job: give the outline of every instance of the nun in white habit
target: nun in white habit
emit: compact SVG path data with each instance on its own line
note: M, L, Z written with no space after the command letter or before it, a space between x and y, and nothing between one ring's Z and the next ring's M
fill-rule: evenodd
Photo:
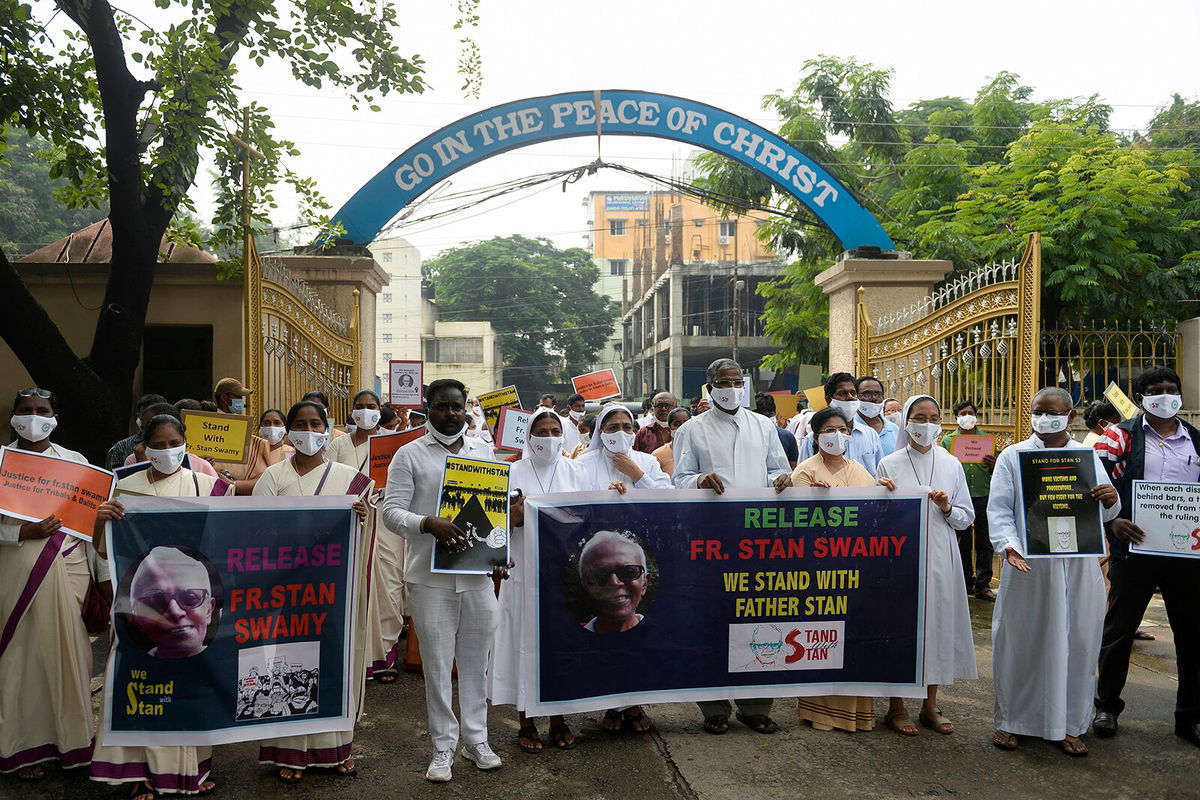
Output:
M1004 558L992 625L995 696L995 746L1009 751L1017 748L1020 736L1033 736L1056 742L1069 757L1086 756L1088 748L1078 737L1087 732L1091 721L1098 659L1105 611L1105 588L1097 557L1043 557L1026 562L1024 541L1018 521L1025 516L1017 486L1020 479L1019 452L1050 448L1092 450L1070 437L1070 426L1075 416L1073 398L1061 388L1047 387L1036 393L1032 405L1032 436L1005 449L997 458L991 482L988 506L989 533L995 552ZM1107 523L1118 516L1122 504L1101 462L1093 452L1096 485L1090 493L1100 503L1102 520Z
M511 537L510 552L520 555L524 547L524 498L554 493L583 491L586 487L585 469L581 463L564 457L564 422L550 407L535 411L530 420L528 437L520 460L512 465L509 475L510 490L521 490L522 496L510 504ZM522 679L524 652L523 627L527 616L523 603L526 569L518 562L499 594L499 619L489 672L488 695L492 705L515 705L519 713L518 744L524 752L535 753L542 749L542 743L535 724L525 716L526 699ZM560 714L550 718L549 738L558 749L572 749L576 739Z
M962 584L963 571L956 532L968 528L974 521L974 510L962 465L956 458L936 445L942 433L940 407L933 397L919 395L908 399L903 408L895 452L883 458L878 466L881 483L887 478L895 487L930 487L926 527L928 566L924 681L927 686L927 695L919 713L920 722L939 734L952 734L955 726L942 714L937 702L937 686L952 684L956 678L973 679L978 678L967 597ZM892 697L884 720L890 728L903 735L915 735L919 732L907 712L902 698Z
M657 459L649 454L632 449L634 438L633 417L625 407L611 402L598 413L588 451L576 460L585 468L586 490L597 491L613 489L623 494L628 488L645 489L673 489L672 479L662 469Z

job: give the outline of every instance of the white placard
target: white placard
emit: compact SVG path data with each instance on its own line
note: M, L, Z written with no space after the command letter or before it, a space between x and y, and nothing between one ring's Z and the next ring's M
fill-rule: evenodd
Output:
M1132 521L1146 533L1142 545L1130 545L1130 552L1137 553L1188 558L1200 558L1200 483L1163 483L1143 481L1133 481Z

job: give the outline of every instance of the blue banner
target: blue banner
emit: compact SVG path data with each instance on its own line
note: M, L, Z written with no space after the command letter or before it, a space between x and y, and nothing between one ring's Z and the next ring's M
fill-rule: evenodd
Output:
M727 156L770 179L779 190L800 200L831 232L846 250L868 245L891 251L895 246L874 216L826 169L780 136L746 119L719 108L683 98L632 90L606 90L573 92L519 100L483 110L444 127L407 149L364 185L331 218L342 225L350 242L368 245L400 210L448 177L487 158L527 145L573 137L603 135L640 135L676 140Z
M528 498L526 509L528 534L522 568L530 570L524 600L527 621L524 670L530 714L582 712L650 702L815 695L923 696L926 552L924 527L926 498L921 492L864 489L735 490L718 497L708 491L593 493Z
M215 744L352 729L357 676L351 668L353 622L360 589L361 530L351 507L353 496L285 497L152 498L124 496L125 517L109 524L106 547L114 581L114 653L105 679L103 745L186 745Z

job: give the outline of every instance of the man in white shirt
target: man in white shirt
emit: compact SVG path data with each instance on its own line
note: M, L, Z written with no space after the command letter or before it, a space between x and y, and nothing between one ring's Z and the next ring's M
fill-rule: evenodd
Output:
M1020 495L1020 451L1050 448L1078 449L1092 452L1096 483L1090 494L1100 505L1105 523L1117 517L1121 508L1120 499L1095 451L1073 440L1069 430L1075 415L1073 398L1061 388L1049 387L1037 392L1032 403L1032 436L1005 449L997 458L992 477L987 512L990 536L995 552L1005 555L992 624L994 681L996 699L994 745L1005 750L1017 749L1020 736L1034 736L1058 743L1067 756L1085 756L1089 750L1079 738L1090 726L1105 603L1105 590L1097 557L1043 557L1027 562L1021 529L1025 512Z
M675 463L673 482L677 489L711 489L720 495L728 488L774 488L777 493L791 485L791 470L773 421L744 409L742 399L745 385L740 364L728 358L715 360L707 369L708 391L713 408L682 425L675 433ZM737 719L758 733L775 733L779 728L769 715L773 701L769 699L737 699ZM704 730L714 734L724 734L728 729L728 718L732 708L728 699L698 703L704 718Z
M495 461L491 448L479 439L465 437L467 406L465 386L455 379L432 381L426 394L427 434L399 449L390 464L383 511L384 526L407 539L404 575L410 608L420 641L425 682L428 722L435 752L425 777L434 782L449 781L460 725L452 710L452 668L457 660L463 755L485 771L502 766L487 740L486 671L499 613L491 575L433 573L430 568L435 545L456 553L469 547L467 535L451 521L438 516L443 468L448 455ZM498 577L507 577L507 571L498 569Z
M886 455L891 453L885 453L878 434L859 417L860 403L857 392L857 382L851 374L844 372L831 374L824 387L826 400L829 406L842 412L847 418L853 420L850 439L845 456L860 463L874 477L878 477L878 463ZM799 463L814 455L813 436L811 431L800 443Z

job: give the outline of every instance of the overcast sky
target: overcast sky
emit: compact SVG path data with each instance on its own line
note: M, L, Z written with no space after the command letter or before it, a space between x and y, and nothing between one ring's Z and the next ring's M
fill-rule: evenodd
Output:
M482 0L480 27L473 33L483 52L484 89L479 101L463 99L455 70L458 54L452 1L401 4L401 51L420 54L427 62L428 92L382 100L383 112L353 111L340 92L302 88L283 68L245 71L239 79L251 98L270 107L281 134L296 141L303 153L290 166L313 178L335 209L398 154L429 133L476 110L517 99L563 91L625 88L679 95L730 110L774 129L778 122L759 108L763 94L795 86L804 60L821 55L850 56L893 70L892 98L897 108L919 99L953 95L969 98L1001 69L1018 73L1039 99L1097 94L1114 107L1114 128L1142 128L1173 91L1195 100L1200 91L1200 76L1190 44L1200 32L1200 3L1190 0L1141 4L1102 1L917 2L808 3L801 0L743 0L735 3L700 0L610 0L602 5L572 0ZM460 243L515 233L548 237L559 246L582 246L587 214L582 202L590 190L650 188L646 181L608 171L561 189L557 184L513 195L452 217L397 229L427 257ZM453 176L453 192L530 175L585 164L596 157L596 140L579 138L532 147L498 156ZM692 150L685 145L654 139L604 137L603 158L664 176L679 171ZM295 214L284 204L275 223L291 224ZM439 207L433 203L418 210L416 217Z

